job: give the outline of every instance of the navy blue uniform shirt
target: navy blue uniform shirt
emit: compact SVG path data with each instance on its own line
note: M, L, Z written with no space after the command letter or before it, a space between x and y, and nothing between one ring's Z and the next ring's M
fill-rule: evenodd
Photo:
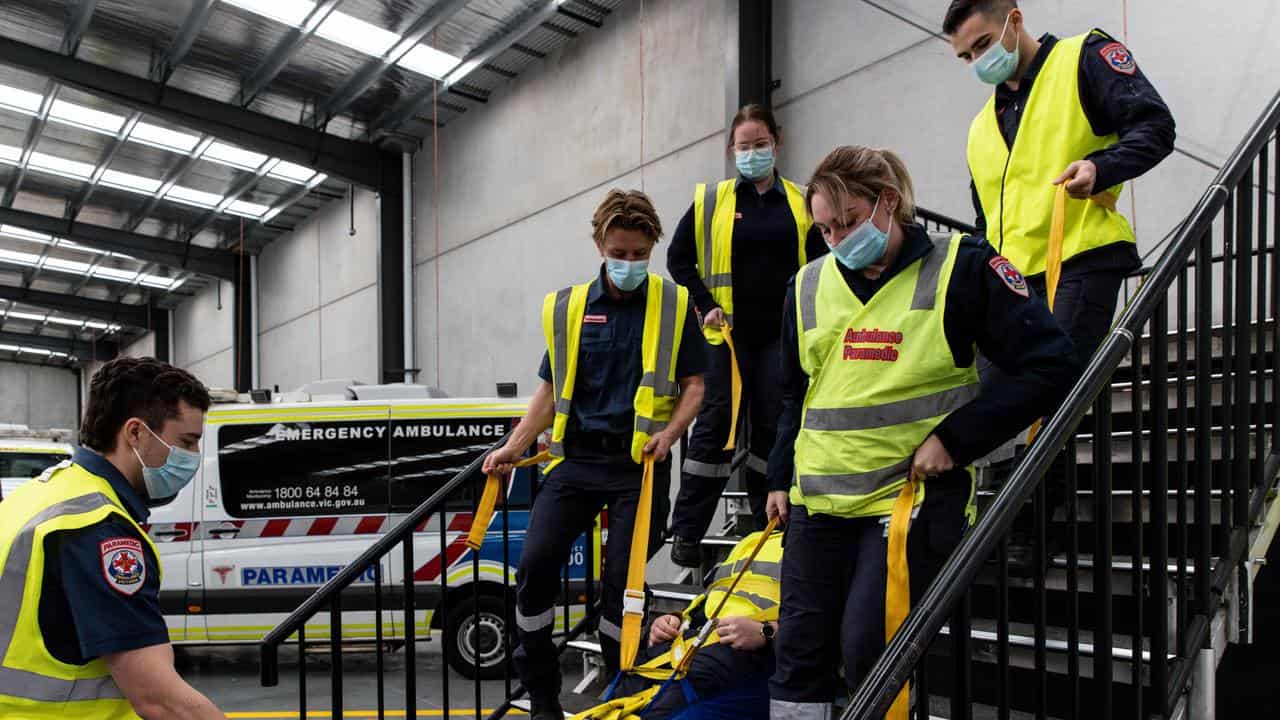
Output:
M796 222L780 179L765 194L758 193L754 184L739 178L736 187L736 214L732 243L731 271L733 280L734 319L733 334L735 342L749 348L762 346L777 338L781 325L783 297L788 280L800 269L796 248ZM695 231L692 204L678 224L668 252L668 268L672 278L689 289L692 298L703 315L718 306L698 274ZM809 261L825 254L829 250L817 228L811 228L806 239L806 251Z
M1094 133L1100 137L1116 133L1119 139L1114 145L1087 155L1097 168L1095 191L1099 192L1147 173L1173 151L1176 133L1174 119L1157 91L1129 56L1132 67L1117 69L1103 52L1117 42L1103 31L1095 31L1085 39L1080 58L1078 82L1081 105ZM1002 82L995 88L995 107L1001 133L1009 147L1013 145L1034 81L1058 38L1046 33L1040 38L1041 46L1015 91ZM1081 272L1106 269L1132 270L1141 265L1133 243L1114 243L1087 251L1067 260L1064 267ZM975 187L971 181L973 204L977 215L976 228L985 233L986 217ZM1045 171L1056 178L1066 167Z
M944 330L956 367L967 367L975 363L975 348L1012 377L1001 387L983 387L980 395L948 416L933 430L959 468L988 453L1044 415L1057 408L1080 372L1072 344L1042 300L1016 292L991 265L995 252L982 238L965 237L959 249L946 295ZM779 434L767 466L770 490L789 490L794 473L794 444L800 428L802 407L810 378L801 367L798 353L793 281L787 292L782 331L782 374L783 408L779 421ZM862 303L866 303L894 276L934 249L927 232L919 225L904 226L903 246L896 261L877 280L870 280L860 271L851 271L837 263L845 282Z
M634 424L634 399L643 373L641 355L648 283L643 283L637 291L616 299L608 295L603 264L598 277L589 288L584 316L595 321L582 324L574 394L565 440L588 433L630 437ZM676 380L702 374L705 369L705 339L697 326L691 302L685 318L676 365ZM544 352L539 377L549 383L553 383L549 355Z
M78 665L108 654L168 643L170 639L159 603L160 573L159 561L137 529L115 516L79 530L50 533L45 539L45 566L38 621L49 652L60 661ZM89 449L77 448L71 461L108 482L131 517L141 525L150 515L143 499L109 461ZM112 563L124 570L122 581L113 581L108 573ZM135 587L126 581L131 573L142 574ZM134 550L140 546L143 555L138 559ZM140 560L144 568L134 568L134 561Z

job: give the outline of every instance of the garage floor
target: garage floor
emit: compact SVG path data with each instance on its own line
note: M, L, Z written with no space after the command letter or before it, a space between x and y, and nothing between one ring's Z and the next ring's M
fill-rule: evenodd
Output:
M280 659L280 684L266 689L260 685L257 646L177 649L178 672L234 720L256 720L298 718L298 653L294 647L282 648ZM344 652L343 704L345 718L377 718L376 655L371 652L355 653ZM417 683L418 717L444 717L445 680L442 676L443 658L438 644L419 643L417 655ZM448 692L452 718L486 717L507 695L503 681L480 682L480 713L476 712L475 684L457 673L448 671ZM309 653L307 661L308 718L330 718L330 658L326 653ZM404 718L404 653L398 652L384 654L385 672L385 717ZM580 673L580 662L575 658L564 661L565 687L572 687Z

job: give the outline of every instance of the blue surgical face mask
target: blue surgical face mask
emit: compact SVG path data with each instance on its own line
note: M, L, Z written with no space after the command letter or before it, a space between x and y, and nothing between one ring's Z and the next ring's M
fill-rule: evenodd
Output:
M761 180L771 175L775 166L775 158L773 146L745 151L735 151L735 161L737 169L745 179L753 181Z
M873 222L878 206L878 198L870 216L847 235L831 250L841 264L851 270L861 270L882 258L887 248L888 232L880 230Z
M1007 81L1015 73L1019 59L1020 34L1015 43L1015 49L1011 52L1003 46L1003 39L1011 17L1011 13L1007 17L999 39L985 52L972 63L973 71L981 81L993 85L997 85Z
M149 497L153 501L162 500L176 496L194 477L200 466L200 454L169 445L144 423L150 433L168 448L168 455L163 465L159 467L148 467L135 448L133 450L142 467L144 483Z
M606 258L606 271L613 284L620 290L627 292L635 291L648 276L648 260L642 260L630 261L612 258Z

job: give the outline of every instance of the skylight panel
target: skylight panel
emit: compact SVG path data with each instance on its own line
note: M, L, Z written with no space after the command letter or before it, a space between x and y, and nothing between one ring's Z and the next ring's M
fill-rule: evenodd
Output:
M66 326L80 327L86 325L86 321L71 318L57 317L42 317L41 319L50 323Z
M191 134L172 130L145 122L138 122L129 137L130 140L153 146L186 154L191 152L199 141L199 137Z
M117 268L103 267L99 267L93 271L92 276L121 282L133 282L137 277L139 272Z
M8 163L15 164L21 162L22 148L13 146L0 144L0 160Z
M429 77L437 79L442 79L461 63L461 59L452 55L423 44L418 44L406 53L399 61L397 65Z
M44 153L32 152L30 158L31 167L61 176L79 180L88 180L94 171L94 166L89 164L49 155Z
M6 317L38 322L42 322L46 319L44 315L32 313L28 313L19 311L10 311ZM50 318L50 321L55 321L55 318Z
M307 17L315 8L315 3L308 0L222 0L226 3L295 27L301 26Z
M200 157L204 159L210 159L234 166L250 170L255 170L268 160L268 156L246 150L220 142L213 142Z
M55 120L87 129L113 135L119 132L125 120L122 116L97 110L89 107L61 100L55 100L50 112L50 117Z
M215 208L222 201L223 196L177 185L174 185L164 197L167 199L207 208Z
M89 263L52 257L47 257L44 264L46 268L82 275L86 274L90 267Z
M0 106L26 114L34 115L38 113L43 101L43 95L8 86L0 85Z
M315 175L315 171L307 167L285 161L281 161L270 171L269 175L301 184L306 182Z
M144 286L168 290L172 290L183 284L184 280L180 278L170 278L157 275L143 275L140 282Z
M100 181L103 185L147 195L153 194L161 187L162 183L159 179L153 179L114 170L106 170L103 174Z
M0 226L0 233L15 238L43 244L49 244L54 238L50 235L36 232L15 226L6 224Z
M39 259L38 255L3 249L0 249L0 261L26 266L32 266L36 265Z
M228 205L225 211L235 214L256 219L260 217L270 209L270 206L240 200L236 200Z
M382 56L401 39L397 34L341 12L335 11L329 15L316 31L317 35L342 45L376 57Z
M0 350L9 352L20 353L23 349L19 346L6 344L0 344Z

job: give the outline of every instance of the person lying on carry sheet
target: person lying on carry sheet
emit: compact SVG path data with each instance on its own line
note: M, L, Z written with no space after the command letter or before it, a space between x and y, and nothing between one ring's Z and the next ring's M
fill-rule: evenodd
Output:
M633 672L622 674L606 695L614 699L575 716L573 720L710 720L718 717L739 720L767 720L769 713L767 686L774 669L773 639L778 630L782 532L756 532L739 541L726 560L713 569L707 579L707 592L693 599L683 613L658 616L649 629L649 647L641 653Z

